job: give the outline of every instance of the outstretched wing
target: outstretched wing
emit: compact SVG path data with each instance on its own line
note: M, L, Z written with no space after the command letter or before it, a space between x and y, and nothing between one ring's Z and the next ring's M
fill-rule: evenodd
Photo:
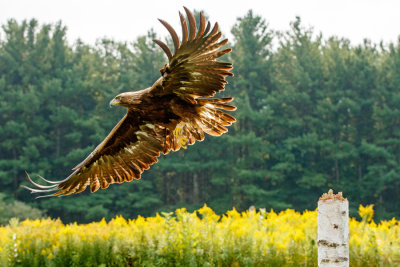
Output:
M232 50L230 48L221 50L218 49L227 43L227 38L219 42L222 33L218 31L218 24L216 23L210 32L211 26L209 21L206 26L206 21L202 13L200 13L200 24L196 32L196 22L192 13L186 7L185 9L188 19L188 24L183 15L179 12L182 28L182 40L180 42L175 31L166 21L159 20L167 29L172 37L175 49L173 55L165 43L158 40L153 40L164 50L170 62L161 70L162 78L160 86L155 86L152 93L165 94L173 93L191 103L197 103L196 97L211 97L217 92L224 90L226 82L226 76L234 76L230 71L232 68L232 63L220 62L215 60Z
M29 181L36 188L24 187L28 189L33 193L42 193L59 191L47 196L68 195L74 193L79 193L85 190L88 185L93 193L100 188L104 189L113 183L120 183L134 179L140 179L141 173L151 165L156 162L161 152L167 153L170 148L174 144L166 143L166 136L170 135L170 131L166 128L160 125L149 122L143 122L133 112L129 111L114 128L105 139L86 159L75 167L73 173L65 179L60 181L49 181L41 177L40 178L51 185L40 185L32 181L28 174L26 174ZM169 137L169 140L174 141L174 138Z
M163 49L169 59L169 63L164 66L160 71L162 76L155 84L152 88L151 93L160 95L167 94L174 94L197 107L197 114L188 114L184 112L178 114L183 120L176 126L181 128L180 135L176 133L173 137L178 139L178 143L183 144L186 140L188 144L193 144L196 139L200 141L204 139L204 132L214 136L218 136L228 131L226 127L236 121L234 117L221 110L226 110L233 111L237 107L227 104L234 98L225 98L207 99L198 97L212 97L217 92L224 90L227 76L234 76L231 72L232 64L227 62L218 62L217 59L223 55L230 52L232 49L219 49L229 41L226 39L219 41L221 34L218 29L217 22L211 30L211 22L207 22L202 13L200 13L200 23L197 30L196 21L192 13L184 6L187 17L187 21L181 13L179 13L182 29L182 39L180 41L176 32L167 22L160 20L170 33L174 44L174 55L170 50L166 44L158 40L152 40L156 43Z

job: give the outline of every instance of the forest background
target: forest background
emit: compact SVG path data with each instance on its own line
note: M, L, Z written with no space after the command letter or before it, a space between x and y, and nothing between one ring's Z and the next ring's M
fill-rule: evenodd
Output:
M66 41L67 29L62 23L40 25L35 19L19 22L10 19L4 26L0 41L0 222L7 223L10 217L31 218L44 216L59 217L65 223L73 221L84 223L121 214L126 218L149 215L182 207L192 210L199 208L205 203L218 213L222 213L234 207L242 211L253 205L257 208L280 210L291 208L301 211L306 209L314 210L319 196L330 188L343 192L350 202L351 216L355 216L359 204L375 204L376 219L400 218L400 182L400 43L376 44L366 40L360 45L352 45L349 40L338 37L325 37L302 25L300 17L293 20L289 32L277 32L270 28L262 17L249 12L238 20L232 29L233 39L229 45L234 51L223 59L234 63L234 75L221 96L234 96L238 110L232 114L239 120L223 136L216 138L207 136L205 141L160 158L159 162L143 173L141 180L119 185L112 185L106 190L72 196L37 200L19 185L26 184L24 171L59 180L70 174L70 169L86 157L121 118L126 110L122 108L109 108L108 103L118 92L143 89L150 86L160 75L159 70L167 61L161 50L151 41L158 36L153 30L131 42L118 42L108 39L102 39L92 46L78 40L72 45Z

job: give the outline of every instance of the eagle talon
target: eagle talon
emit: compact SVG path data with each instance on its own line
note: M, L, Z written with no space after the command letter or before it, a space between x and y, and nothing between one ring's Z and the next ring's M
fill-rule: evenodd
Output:
M187 143L189 140L188 138L183 135L183 127L186 125L182 122L180 122L176 127L174 131L174 136L176 137L178 145L180 146L184 149L188 148L187 147Z

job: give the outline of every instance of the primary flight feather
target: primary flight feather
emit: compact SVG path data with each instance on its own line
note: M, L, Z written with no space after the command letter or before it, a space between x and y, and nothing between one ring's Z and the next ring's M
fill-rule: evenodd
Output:
M169 62L160 70L161 76L152 86L143 90L121 93L111 100L110 105L120 105L129 109L126 114L107 136L86 159L73 168L73 173L62 181L50 181L38 176L49 185L42 185L35 183L26 172L27 180L35 187L22 186L34 193L42 193L53 192L49 196L66 195L83 192L89 185L92 193L100 188L104 189L113 183L120 183L134 179L140 179L142 172L158 161L160 153L166 154L171 150L176 151L204 138L204 132L214 136L218 136L228 131L226 127L235 122L235 118L222 110L235 111L235 106L227 104L234 98L207 98L224 89L226 82L226 76L234 76L231 72L232 64L215 61L221 56L231 51L231 49L220 49L228 40L219 41L221 33L216 22L211 30L211 25L201 13L198 29L193 15L188 9L184 7L188 20L179 12L182 28L182 37L180 41L176 32L167 22L160 20L169 32L172 38L174 46L174 55L166 44L158 40L152 40L159 45L168 57Z

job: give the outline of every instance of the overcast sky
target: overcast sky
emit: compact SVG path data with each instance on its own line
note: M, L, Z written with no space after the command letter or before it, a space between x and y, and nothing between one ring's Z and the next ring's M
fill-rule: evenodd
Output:
M99 0L0 0L0 22L2 26L10 17L19 20L35 18L41 23L54 23L61 20L68 29L67 34L70 43L80 38L87 43L94 44L97 38L106 37L121 41L133 41L137 36L145 34L150 28L154 28L157 33L166 36L166 31L156 18L161 18L167 21L179 31L179 22L178 11L184 12L182 6L186 6L190 9L205 10L212 22L218 21L225 35L231 37L230 30L238 17L244 16L249 9L253 9L255 13L262 16L267 22L271 29L283 31L289 29L290 22L294 20L296 16L301 16L304 26L312 26L316 32L322 32L325 37L333 35L350 39L353 44L359 44L365 37L376 43L382 40L386 43L396 41L400 33L400 0L336 0L332 1L318 0L269 0L259 1L245 0L237 1L199 0L195 1L171 0L154 1L148 0L114 0L108 1Z

